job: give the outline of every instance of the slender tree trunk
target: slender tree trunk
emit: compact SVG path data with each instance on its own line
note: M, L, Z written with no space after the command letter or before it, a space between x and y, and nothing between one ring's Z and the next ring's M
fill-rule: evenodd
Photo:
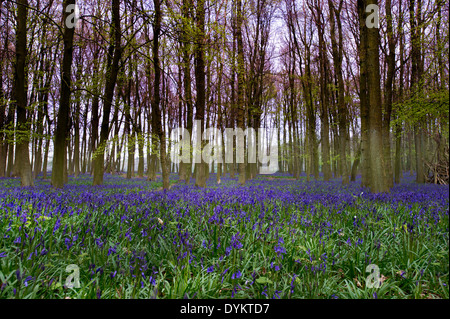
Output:
M295 80L294 82L295 72L295 65L296 61L295 56L295 51L291 49L292 55L290 58L289 79L289 111L292 129L292 167L293 177L298 180L300 176L299 171L299 164L298 157L299 153L298 144L298 140L296 132L296 124L297 120L296 115ZM306 48L307 51L306 56L307 54L306 60L307 68L309 68L310 55L309 48ZM311 172L311 169L308 173L308 179ZM307 82L309 81L309 77L308 77ZM307 72L307 76L310 74ZM307 99L310 97L306 97Z
M87 106L83 115L83 139L82 144L83 144L82 148L83 150L82 152L83 156L81 168L81 173L84 174L86 173L86 169L87 159L86 160L87 154L87 143L88 139L87 132L87 112L88 114Z
M27 118L27 107L26 70L27 44L27 30L28 0L19 0L18 3L17 19L16 42L16 65L15 63L14 90L15 94L17 118L16 145L16 159L21 180L21 184L23 187L30 186L34 186L31 167L29 157L29 145L30 125Z
M140 131L137 135L138 141L138 155L139 153L138 169L137 174L139 178L143 178L144 174L144 138L141 132Z
M394 172L395 184L399 184L401 179L402 171L401 163L402 145L402 124L399 120L399 116L397 115L397 122L395 126L395 140L396 144L395 153L395 161ZM404 56L403 58L404 50L403 32L402 29L403 23L402 2L399 2L399 7L400 15L399 20L398 33L400 48L399 50L400 64L399 85L398 100L402 101L403 97L404 75Z
M360 103L361 125L361 164L362 186L368 187L370 182L370 155L369 132L369 98L370 94L369 93L367 80L368 76L367 51L367 30L365 18L365 4L364 0L357 0L358 10L358 14L360 22L360 44L359 49L360 77L359 81L360 87Z
M339 141L338 151L339 157L339 165L343 184L348 184L349 180L346 155L346 140L347 126L344 83L342 74L343 44L342 27L339 13L342 8L343 1L341 0L338 9L334 8L333 2L329 0L331 25L331 39L335 73L338 81L338 113L339 135L338 137ZM336 40L335 34L336 22L338 27L338 44Z
M237 74L238 78L237 91L237 128L244 129L244 94L245 90L244 85L244 53L242 31L243 18L242 7L242 0L237 0L236 32L237 46ZM245 163L238 163L239 181L241 185L245 185Z
M391 0L386 0L386 8L387 30L389 52L387 58L387 72L385 84L385 102L383 116L383 150L385 161L387 180L386 179L387 187L392 188L393 186L393 175L391 161L390 131L390 124L392 108L393 92L393 82L395 74L395 46L392 23L391 4Z
M7 151L8 145L5 139L6 135L3 130L4 130L6 122L6 101L4 98L4 94L2 84L0 84L0 178L5 177L6 167ZM3 83L3 70L4 64L2 60L0 62L0 83Z
M204 132L204 122L206 99L205 92L206 88L205 77L204 45L205 39L205 7L204 9L205 1L203 0L199 0L196 9L197 32L195 50L195 76L197 91L196 112L196 119L200 125L197 129L201 138ZM195 185L201 187L206 187L207 171L207 166L201 154L201 163L196 163L196 178ZM200 152L203 150L204 143L203 139L201 139Z
M219 88L217 100L218 116L218 127L222 132L222 97L221 93L222 85L222 80L223 64L221 60L220 62L219 73L219 77L218 88ZM217 145L220 145L221 149L221 157L222 161L221 163L217 163L217 173L216 180L219 185L221 182L222 170L223 164L223 155L224 157L223 150L223 134L220 135L222 136L216 136L217 141Z
M329 136L328 108L329 101L328 98L327 76L327 66L326 49L324 37L322 29L319 32L319 54L320 58L319 62L320 70L320 92L321 122L321 142L322 160L323 162L322 167L322 171L324 176L324 180L327 181L331 179L330 157ZM313 134L312 130L314 130L314 136L315 134L315 120L314 123L310 123L309 131L311 136ZM316 160L318 163L318 156L316 156ZM322 26L324 24L319 24Z
M4 130L9 123L9 119L6 115L6 105L7 105L3 88L3 70L6 66L7 60L3 58L0 61L0 123L0 178L6 176L6 169L8 149L9 144L7 140L10 134L5 134ZM9 44L9 37L5 37L4 46L4 52L8 52L7 51ZM7 34L9 34L9 29L7 26ZM11 106L8 114L11 114ZM1 11L0 14L1 17Z
M67 160L69 144L67 144L66 147L64 154L63 163L64 163L63 170L63 184L67 184L68 182L68 158Z
M411 82L410 86L412 94L416 96L420 96L422 92L422 82L423 68L421 62L421 1L419 0L417 6L418 10L416 15L416 9L415 0L410 0L409 3L411 42ZM415 123L413 128L414 134L415 155L416 165L416 183L425 183L424 165L423 158L424 157L423 150L422 136L423 124L421 119L418 123Z
M50 139L47 138L45 142L44 153L44 157L42 169L43 171L43 178L44 180L47 179L48 160L49 149L50 143Z
M93 56L93 83L94 89L93 87L94 94L93 98L91 111L92 115L91 120L91 135L90 152L92 155L92 161L89 161L89 167L88 171L92 174L94 169L93 161L95 160L96 154L98 136L99 120L99 96L100 92L98 74L99 76L99 49L95 49ZM95 34L93 39L97 40L96 39Z
M162 13L161 12L161 4L160 0L154 0L155 12L155 21L153 25L153 59L155 72L154 91L154 96L152 102L152 116L153 126L159 138L160 148L160 156L163 184L163 189L169 189L169 176L166 155L166 139L163 131L160 108L160 80L161 74L159 58L159 39L161 28Z
M189 37L188 32L190 23L191 15L190 11L192 6L192 0L183 0L182 8L183 14L184 20L183 18L182 47L183 73L183 79L184 95L187 113L186 116L186 129L192 137L193 121L193 106L191 89L190 48ZM185 165L186 173L185 178L186 184L189 184L192 173L192 147L189 155L190 161Z
M178 80L177 82L178 90L181 97L183 89L182 78L183 67L182 62L182 57L179 57L179 59L178 64L179 62L178 71ZM181 127L185 127L183 123L183 99L180 97L178 101L178 127L183 128ZM185 161L180 161L179 164L179 169L178 173L179 177L179 181L181 181L185 182L186 180L186 165L188 164L183 162ZM182 152L186 152L186 149L180 148L180 151L178 155L181 159ZM181 40L180 42L180 46L182 49L183 44Z
M65 24L63 40L64 42L64 53L62 63L62 69L60 103L58 110L58 118L56 127L54 147L54 157L52 171L52 185L56 188L62 188L64 185L64 168L66 164L64 160L68 141L69 136L70 107L71 85L71 74L73 50L73 43L74 29ZM67 6L75 4L75 0L65 0L63 7L63 21L65 21L68 16L66 10Z
M14 143L12 143L8 145L7 165L6 170L6 177L11 177L13 171L14 161L14 152L15 146L14 148ZM10 105L10 109L8 115L11 113L11 118L13 122L14 120L15 107L11 106ZM11 134L12 135L11 138L15 135Z
M235 90L236 86L235 82L236 76L236 63L235 59L236 53L236 34L235 19L233 19L233 48L231 74L230 86L231 86L230 112L231 113L228 124L229 129L235 127L236 103L236 97ZM229 152L233 152L232 162L228 164L229 168L230 176L231 180L235 178L235 142L233 137L230 144L232 148L231 150L226 150Z
M104 97L103 118L102 120L99 145L97 149L97 155L94 161L94 172L93 185L99 185L103 184L104 164L104 156L109 133L109 120L116 82L119 69L119 63L121 59L122 52L121 41L120 16L120 0L112 0L112 24L111 39L115 39L114 40L109 49L107 66L105 90Z
M66 160L67 161L66 165L68 174L72 175L73 173L73 159L72 161L73 156L72 151L74 147L72 143L73 143L69 135L67 142L67 148L68 156Z

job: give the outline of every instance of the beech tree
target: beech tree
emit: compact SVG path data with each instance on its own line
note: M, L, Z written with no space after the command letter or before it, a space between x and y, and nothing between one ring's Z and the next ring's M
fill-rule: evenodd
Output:
M65 182L64 174L67 169L67 144L69 129L69 124L71 88L71 75L72 63L73 47L74 27L67 23L66 20L69 14L67 11L69 5L75 5L75 0L65 0L63 6L63 20L65 23L63 39L64 45L64 53L62 63L61 88L60 99L55 136L54 149L54 160L52 172L52 185L56 188L61 188Z
M26 62L27 52L27 32L28 0L22 0L17 2L17 17L16 40L16 45L15 49L16 53L14 83L14 89L13 87L17 117L16 142L16 161L21 181L21 186L34 186L34 182L32 176L32 172L29 157L29 149L30 123L27 116Z
M121 39L120 7L119 0L112 0L112 24L110 32L110 36L111 42L107 54L106 77L104 96L103 117L101 127L99 144L97 148L97 153L94 160L94 174L93 185L100 185L103 183L104 167L104 155L109 133L109 120L116 82L119 69L119 63L121 59L122 52Z

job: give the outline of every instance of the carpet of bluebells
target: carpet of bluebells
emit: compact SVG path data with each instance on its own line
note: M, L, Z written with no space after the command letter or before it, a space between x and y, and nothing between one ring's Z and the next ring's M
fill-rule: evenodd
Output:
M128 180L118 176L105 175L105 185L93 187L90 175L70 177L69 184L62 190L52 189L48 181L38 177L35 188L21 188L19 179L0 179L0 298L259 298L449 298L449 186L414 184L414 177L406 174L401 184L395 186L389 194L371 194L356 181L344 187L339 180L305 182L305 175L298 181L285 174L259 176L240 187L236 179L225 178L217 185L215 175L211 175L206 189L177 183L177 175L171 174L172 189L161 191L161 181L151 182L136 178ZM71 263L79 267L79 287L66 287L69 277L78 275L65 269ZM371 263L379 267L380 275L366 271ZM378 280L381 286L372 285Z

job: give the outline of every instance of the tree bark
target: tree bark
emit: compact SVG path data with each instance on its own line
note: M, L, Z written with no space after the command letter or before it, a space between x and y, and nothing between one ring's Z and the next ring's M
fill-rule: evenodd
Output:
M345 96L344 83L342 73L343 45L342 26L339 13L342 9L343 1L341 0L338 9L335 8L333 2L329 0L331 29L331 35L332 49L335 73L338 83L338 114L339 136L338 135L339 144L338 149L340 170L343 184L348 184L349 180L346 155L347 114L345 104ZM338 27L338 41L337 43L335 33L336 31L336 23Z
M389 188L393 188L393 175L391 161L390 131L390 125L392 109L393 93L393 82L395 74L395 42L393 33L392 20L393 19L391 11L391 0L386 0L386 12L388 45L389 52L387 58L387 71L385 83L385 93L383 119L383 151L385 160L386 172L387 177L386 182Z
M70 108L71 84L71 74L73 50L73 40L75 28L70 28L66 23L65 25L63 38L64 46L64 53L62 62L61 87L60 101L59 105L57 122L55 134L54 151L54 157L52 171L52 186L55 188L62 188L64 185L64 167L66 164L64 160L69 136ZM63 21L65 21L68 15L66 11L67 6L75 4L75 0L65 0L63 7Z
M2 58L0 61L0 84L0 101L0 178L5 176L6 172L6 168L8 149L8 135L4 131L8 124L8 119L6 115L6 105L7 105L3 88L3 70L6 65L6 59ZM4 52L6 52L9 45L9 37L5 37L4 48ZM9 28L7 28L7 33L9 33ZM1 17L1 11L0 14Z
M17 19L16 42L16 58L14 82L17 118L16 145L16 160L21 180L21 184L23 187L30 186L34 186L31 167L29 157L29 145L30 125L27 118L27 100L26 77L26 68L25 68L27 53L27 30L28 0L20 0L18 3Z
M204 121L206 100L205 91L206 87L205 78L204 44L205 40L205 33L204 29L205 25L205 0L199 0L197 4L196 20L197 28L195 51L195 78L197 90L196 111L196 118L201 127L197 127L197 131L200 130L200 137L202 136L204 129ZM201 187L205 187L206 185L207 173L208 175L207 166L201 154L201 163L196 163L196 178L195 185ZM200 152L202 151L205 144L202 138L200 144L202 145L196 147L200 147Z
M0 84L0 178L5 177L6 167L7 151L8 145L5 138L7 136L4 132L6 121L6 101L4 98L3 86ZM0 63L0 83L4 83L3 82L3 69L4 65L3 60Z
M399 184L402 174L401 156L402 150L402 124L400 120L398 115L396 113L397 121L395 128L395 140L396 144L395 151L395 155L394 174L395 184ZM398 28L398 35L400 47L399 49L400 65L399 84L399 88L397 100L401 102L403 98L404 76L404 56L403 58L404 50L404 38L402 29L403 21L402 2L399 2L399 8L400 14Z
M190 136L192 136L193 122L193 108L191 86L191 80L190 57L190 49L191 45L188 41L189 39L188 30L190 18L191 18L190 10L192 6L191 0L184 0L182 8L183 12L184 22L182 36L182 48L183 70L183 79L184 95L186 107L187 111L186 128ZM186 184L189 184L192 173L192 148L189 156L190 160L185 166L186 173L185 178Z
M104 98L103 116L100 135L100 142L97 148L97 153L94 162L94 172L93 185L103 185L104 165L104 156L109 133L109 120L116 82L119 69L119 64L122 54L120 20L120 0L112 0L112 16L111 39L113 39L108 51L108 57L105 89L104 93L105 99Z
M381 99L380 76L379 49L379 30L376 28L367 28L367 66L370 71L368 75L368 86L370 89L369 103L370 103L369 117L370 123L369 135L370 151L370 161L371 175L370 186L371 192L377 193L388 192L389 188L386 182L385 166L385 162L383 154L382 123L382 108ZM368 0L365 4L377 4L377 0Z
M166 155L166 142L165 135L162 128L162 124L160 108L160 80L161 74L159 58L159 38L161 30L161 23L162 17L160 0L154 0L155 12L155 18L153 26L153 59L155 72L154 95L152 102L152 120L154 129L159 138L160 148L160 157L162 172L163 186L164 190L169 188L169 176Z
M244 130L244 94L245 90L244 85L244 53L242 31L243 18L242 9L242 0L237 0L236 30L237 50L237 75L238 79L237 88L237 128ZM238 163L239 183L244 186L246 180L245 171L245 163Z
M367 81L368 75L367 52L367 28L365 24L365 9L366 5L364 0L357 0L357 7L360 25L359 57L360 69L360 75L359 80L360 92L359 96L360 100L361 126L361 176L362 174L361 185L364 187L369 187L370 181L370 155L369 132L369 98L370 94Z
M422 85L423 66L421 63L421 35L420 31L421 27L421 1L419 0L417 5L418 11L416 15L416 9L415 0L410 0L409 5L411 41L411 82L410 86L413 97L420 97L422 89ZM414 125L413 131L414 131L415 158L416 164L416 183L425 183L425 178L424 171L422 134L423 126L423 122L420 118Z

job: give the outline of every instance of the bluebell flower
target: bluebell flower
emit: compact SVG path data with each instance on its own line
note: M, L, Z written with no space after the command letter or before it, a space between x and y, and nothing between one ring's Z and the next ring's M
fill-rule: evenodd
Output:
M28 281L30 281L34 278L32 276L28 276L28 277L24 279L24 286L27 287L28 285Z
M286 249L283 247L278 245L278 247L277 245L274 249L278 256L281 254L286 254Z
M279 293L282 291L275 290L274 294L272 298L273 299L280 299Z
M58 218L55 224L53 231L53 236L57 230L61 227L61 220L62 219Z
M237 279L241 277L241 272L238 270L237 272L232 274L231 279Z
M232 291L231 298L234 298L234 296L237 290L236 286L235 286Z
M267 297L268 297L267 292L267 287L266 285L261 293L263 295Z
M224 272L222 273L222 277L221 284L222 282L223 284L224 276L229 269L230 268L226 268Z
M294 274L291 282L291 287L290 292L293 293L294 293L294 287L295 279L297 276L298 275Z

